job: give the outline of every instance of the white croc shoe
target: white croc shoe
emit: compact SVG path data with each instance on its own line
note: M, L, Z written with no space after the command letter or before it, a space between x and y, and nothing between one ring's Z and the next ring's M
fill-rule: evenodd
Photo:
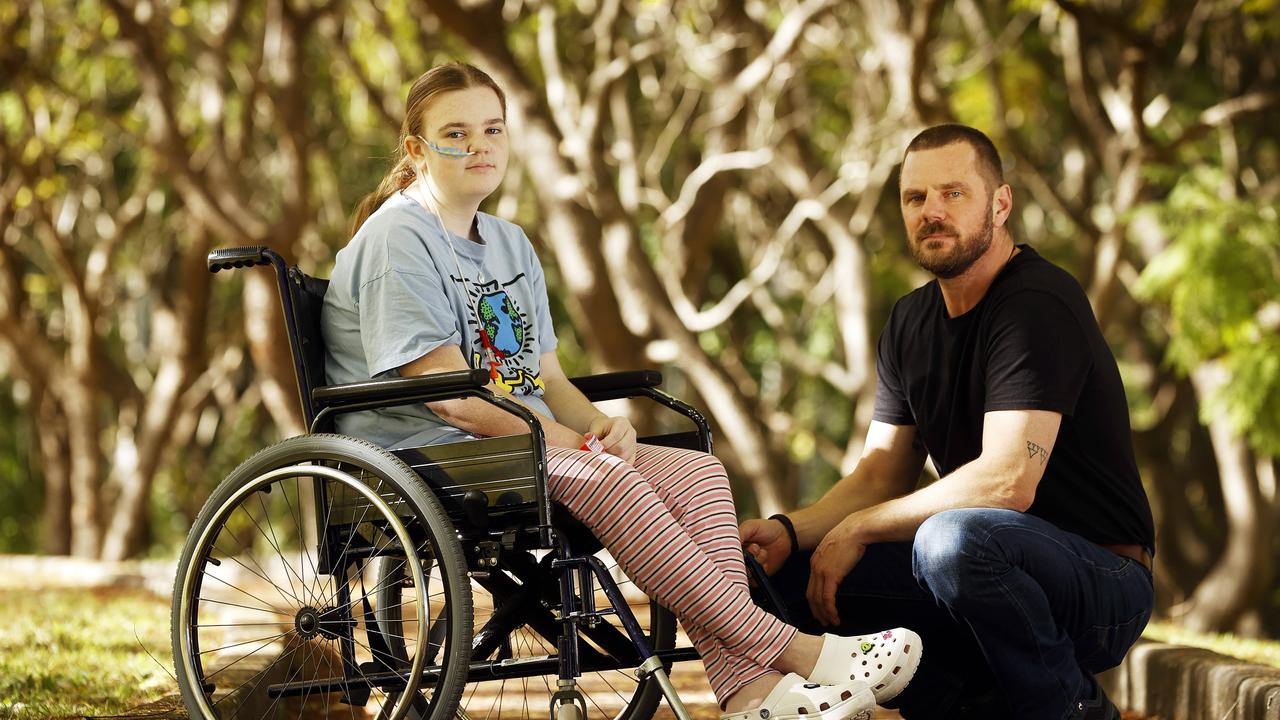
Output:
M814 669L808 678L811 682L830 684L853 681L863 681L871 687L877 703L882 703L895 697L907 686L917 669L922 655L922 641L916 632L902 628L895 628L877 633L852 637L825 634L822 649Z
M809 681L793 672L783 677L759 706L741 712L722 714L720 720L873 720L876 704L873 692L865 682L845 680L840 683L825 685Z

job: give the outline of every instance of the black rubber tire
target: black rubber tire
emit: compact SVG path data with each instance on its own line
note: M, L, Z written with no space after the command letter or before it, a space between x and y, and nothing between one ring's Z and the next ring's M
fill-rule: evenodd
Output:
M171 610L171 645L182 697L190 717L207 717L205 691L192 679L202 677L199 643L191 634L198 633L200 601L201 586L207 571L193 567L197 561L208 568L211 551L224 531L236 538L235 530L223 525L212 529L212 523L228 520L242 506L229 504L261 495L270 496L271 489L244 495L242 489L275 470L306 464L335 466L350 476L358 470L362 476L378 482L375 492L389 505L400 504L393 513L406 528L414 528L417 547L429 541L433 556L430 560L441 579L439 592L448 611L448 638L440 660L440 675L429 702L434 720L451 720L465 685L471 646L472 601L464 556L452 524L431 491L407 465L385 449L357 438L330 434L313 434L288 439L265 449L245 461L214 490L197 517L180 557ZM312 587L300 584L294 597L325 597L322 585L318 594L310 595ZM284 551L277 547L285 577L291 584L288 562L292 560L292 548L286 561ZM287 617L268 601L266 612ZM232 555L230 559L255 575L254 570ZM316 622L317 627L332 622L323 614ZM365 596L373 595L366 590L362 571L358 576ZM356 582L344 572L341 586ZM320 636L319 631L313 631L301 644ZM184 658L184 640L193 658ZM299 526L304 524L301 511L295 511ZM277 583L282 598L290 592ZM367 522L363 514L352 527ZM294 632L305 626L298 619ZM288 625L279 621L259 625ZM252 519L253 507L244 513ZM200 547L203 536L209 547ZM303 665L313 661L309 653ZM261 679L250 690L257 691ZM288 501L286 489L280 494Z

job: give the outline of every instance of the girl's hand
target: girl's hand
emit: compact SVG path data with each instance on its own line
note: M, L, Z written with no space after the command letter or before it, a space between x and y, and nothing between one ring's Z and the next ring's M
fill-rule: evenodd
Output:
M612 417L600 416L591 421L588 430L593 435L604 445L605 451L631 463L634 459L636 448L636 431L627 418L621 417Z

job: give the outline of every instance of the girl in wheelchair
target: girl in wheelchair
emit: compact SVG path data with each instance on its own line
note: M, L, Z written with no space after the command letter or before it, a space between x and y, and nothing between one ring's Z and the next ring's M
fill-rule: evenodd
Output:
M604 416L569 382L559 363L542 268L523 230L477 209L502 183L509 152L504 93L490 77L471 65L456 63L433 68L418 79L409 92L397 163L375 192L362 200L353 222L351 242L338 253L322 314L328 383L340 384L389 375L410 376L480 367L491 372L491 389L514 398L538 415L546 438L548 493L595 534L638 587L678 615L705 663L711 685L727 718L820 717L836 720L870 717L876 703L891 699L905 687L919 662L922 644L913 632L899 628L855 638L805 635L754 605L750 595L729 484L723 466L714 456L685 449L637 445L635 430L626 418ZM476 398L465 398L340 416L337 429L393 449L526 432L524 422Z

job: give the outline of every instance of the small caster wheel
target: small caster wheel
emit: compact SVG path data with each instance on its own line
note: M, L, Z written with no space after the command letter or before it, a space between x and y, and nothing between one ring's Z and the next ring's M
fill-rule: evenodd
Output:
M551 720L586 720L587 714L585 699L581 692L574 688L572 689L563 689L553 694L551 701Z

